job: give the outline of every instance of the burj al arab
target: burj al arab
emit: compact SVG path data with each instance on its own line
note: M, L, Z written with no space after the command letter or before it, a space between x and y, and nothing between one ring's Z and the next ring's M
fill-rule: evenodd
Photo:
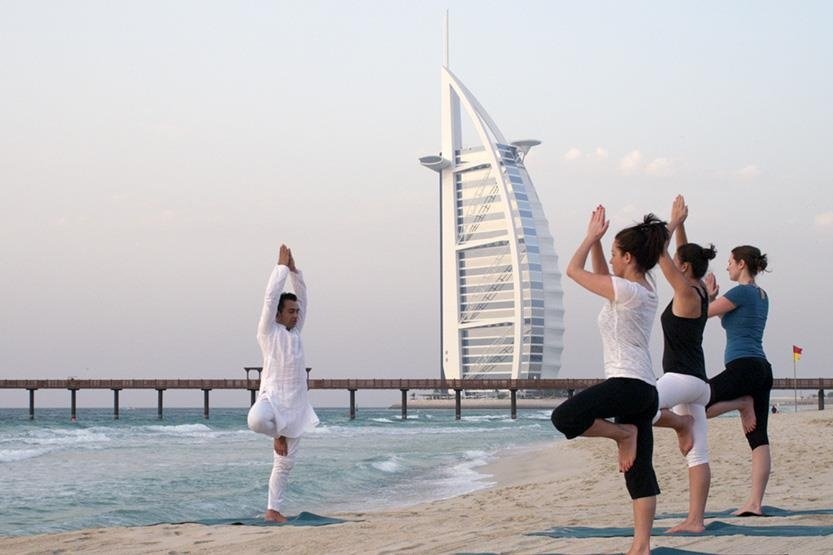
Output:
M441 294L441 355L443 376L448 379L474 378L515 379L555 378L560 370L564 328L561 276L549 224L524 161L531 148L541 143L536 140L508 141L489 114L449 67L447 29L441 73L441 152L420 158L421 164L438 173L440 194ZM463 115L468 118L477 138L474 144L462 145Z

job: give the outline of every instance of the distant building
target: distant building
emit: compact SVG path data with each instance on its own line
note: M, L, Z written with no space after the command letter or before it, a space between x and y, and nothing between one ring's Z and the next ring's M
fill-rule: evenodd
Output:
M559 373L564 333L561 276L548 223L524 163L524 158L531 147L541 143L533 140L508 142L489 115L448 67L446 45L446 59L442 69L441 154L419 158L422 164L438 173L440 186L442 359L444 377L449 379L470 378L553 378ZM480 143L466 148L462 145L461 107L470 120Z

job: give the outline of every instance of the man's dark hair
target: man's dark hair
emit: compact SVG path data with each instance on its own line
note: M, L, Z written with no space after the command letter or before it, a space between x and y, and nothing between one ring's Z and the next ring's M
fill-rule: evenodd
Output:
M298 299L296 295L292 293L286 292L281 294L278 305L277 311L278 313L282 312L286 300L293 301L297 301Z

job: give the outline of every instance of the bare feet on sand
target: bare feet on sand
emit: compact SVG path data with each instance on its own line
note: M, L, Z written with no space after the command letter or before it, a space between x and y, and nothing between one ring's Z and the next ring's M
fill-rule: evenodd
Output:
M619 424L624 434L621 439L617 439L619 468L619 472L627 472L633 465L636 457L637 445L637 429L635 425L631 424Z
M650 545L636 545L635 541L630 547L626 555L650 555Z
M762 506L760 504L748 501L745 504L732 513L735 516L763 516Z
M685 533L703 533L705 529L704 523L702 521L698 522L692 522L688 520L685 520L666 531L666 534Z
M274 522L281 523L287 522L287 518L277 511L270 509L268 509L265 514L264 517L265 520Z
M675 428L678 438L678 446L683 456L686 456L693 447L693 430L694 418L690 415L680 415L682 426L678 428Z
M756 418L754 410L754 403L751 396L744 396L739 399L741 404L738 410L740 414L742 426L745 434L752 432L756 426Z

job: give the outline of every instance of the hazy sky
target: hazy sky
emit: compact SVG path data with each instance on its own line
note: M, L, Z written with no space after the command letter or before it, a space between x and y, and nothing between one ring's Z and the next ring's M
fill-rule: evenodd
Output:
M443 12L451 10L451 66L510 139L535 138L544 142L526 160L547 215L563 271L596 203L607 205L613 232L652 210L666 217L675 194L684 193L690 207L689 238L719 248L713 267L724 290L730 287L724 264L732 246L750 242L768 253L772 271L758 281L772 296L765 346L777 377L793 376L791 345L805 347L798 375L833 377L829 281L833 270L833 4L826 2L205 2L52 2L0 0L0 287L0 378L243 377L242 366L261 364L254 333L266 281L282 241L291 246L309 284L310 304L304 342L314 377L438 377L438 195L435 174L419 166L417 157L439 151L439 71ZM602 377L602 355L595 321L602 300L563 279L566 332L561 377ZM705 346L710 375L721 370L724 335L716 319L708 324ZM201 391L167 392L168 405L200 405ZM153 405L156 392L122 392L122 406ZM358 392L359 404L382 404L399 399L397 392ZM37 405L68 405L67 391L38 391ZM79 406L109 405L111 392L80 392ZM212 404L246 405L248 392L214 393ZM26 391L0 391L0 406L26 406ZM346 404L347 392L312 392L316 404ZM659 322L653 338L656 373L661 373ZM670 289L661 283L662 305Z

